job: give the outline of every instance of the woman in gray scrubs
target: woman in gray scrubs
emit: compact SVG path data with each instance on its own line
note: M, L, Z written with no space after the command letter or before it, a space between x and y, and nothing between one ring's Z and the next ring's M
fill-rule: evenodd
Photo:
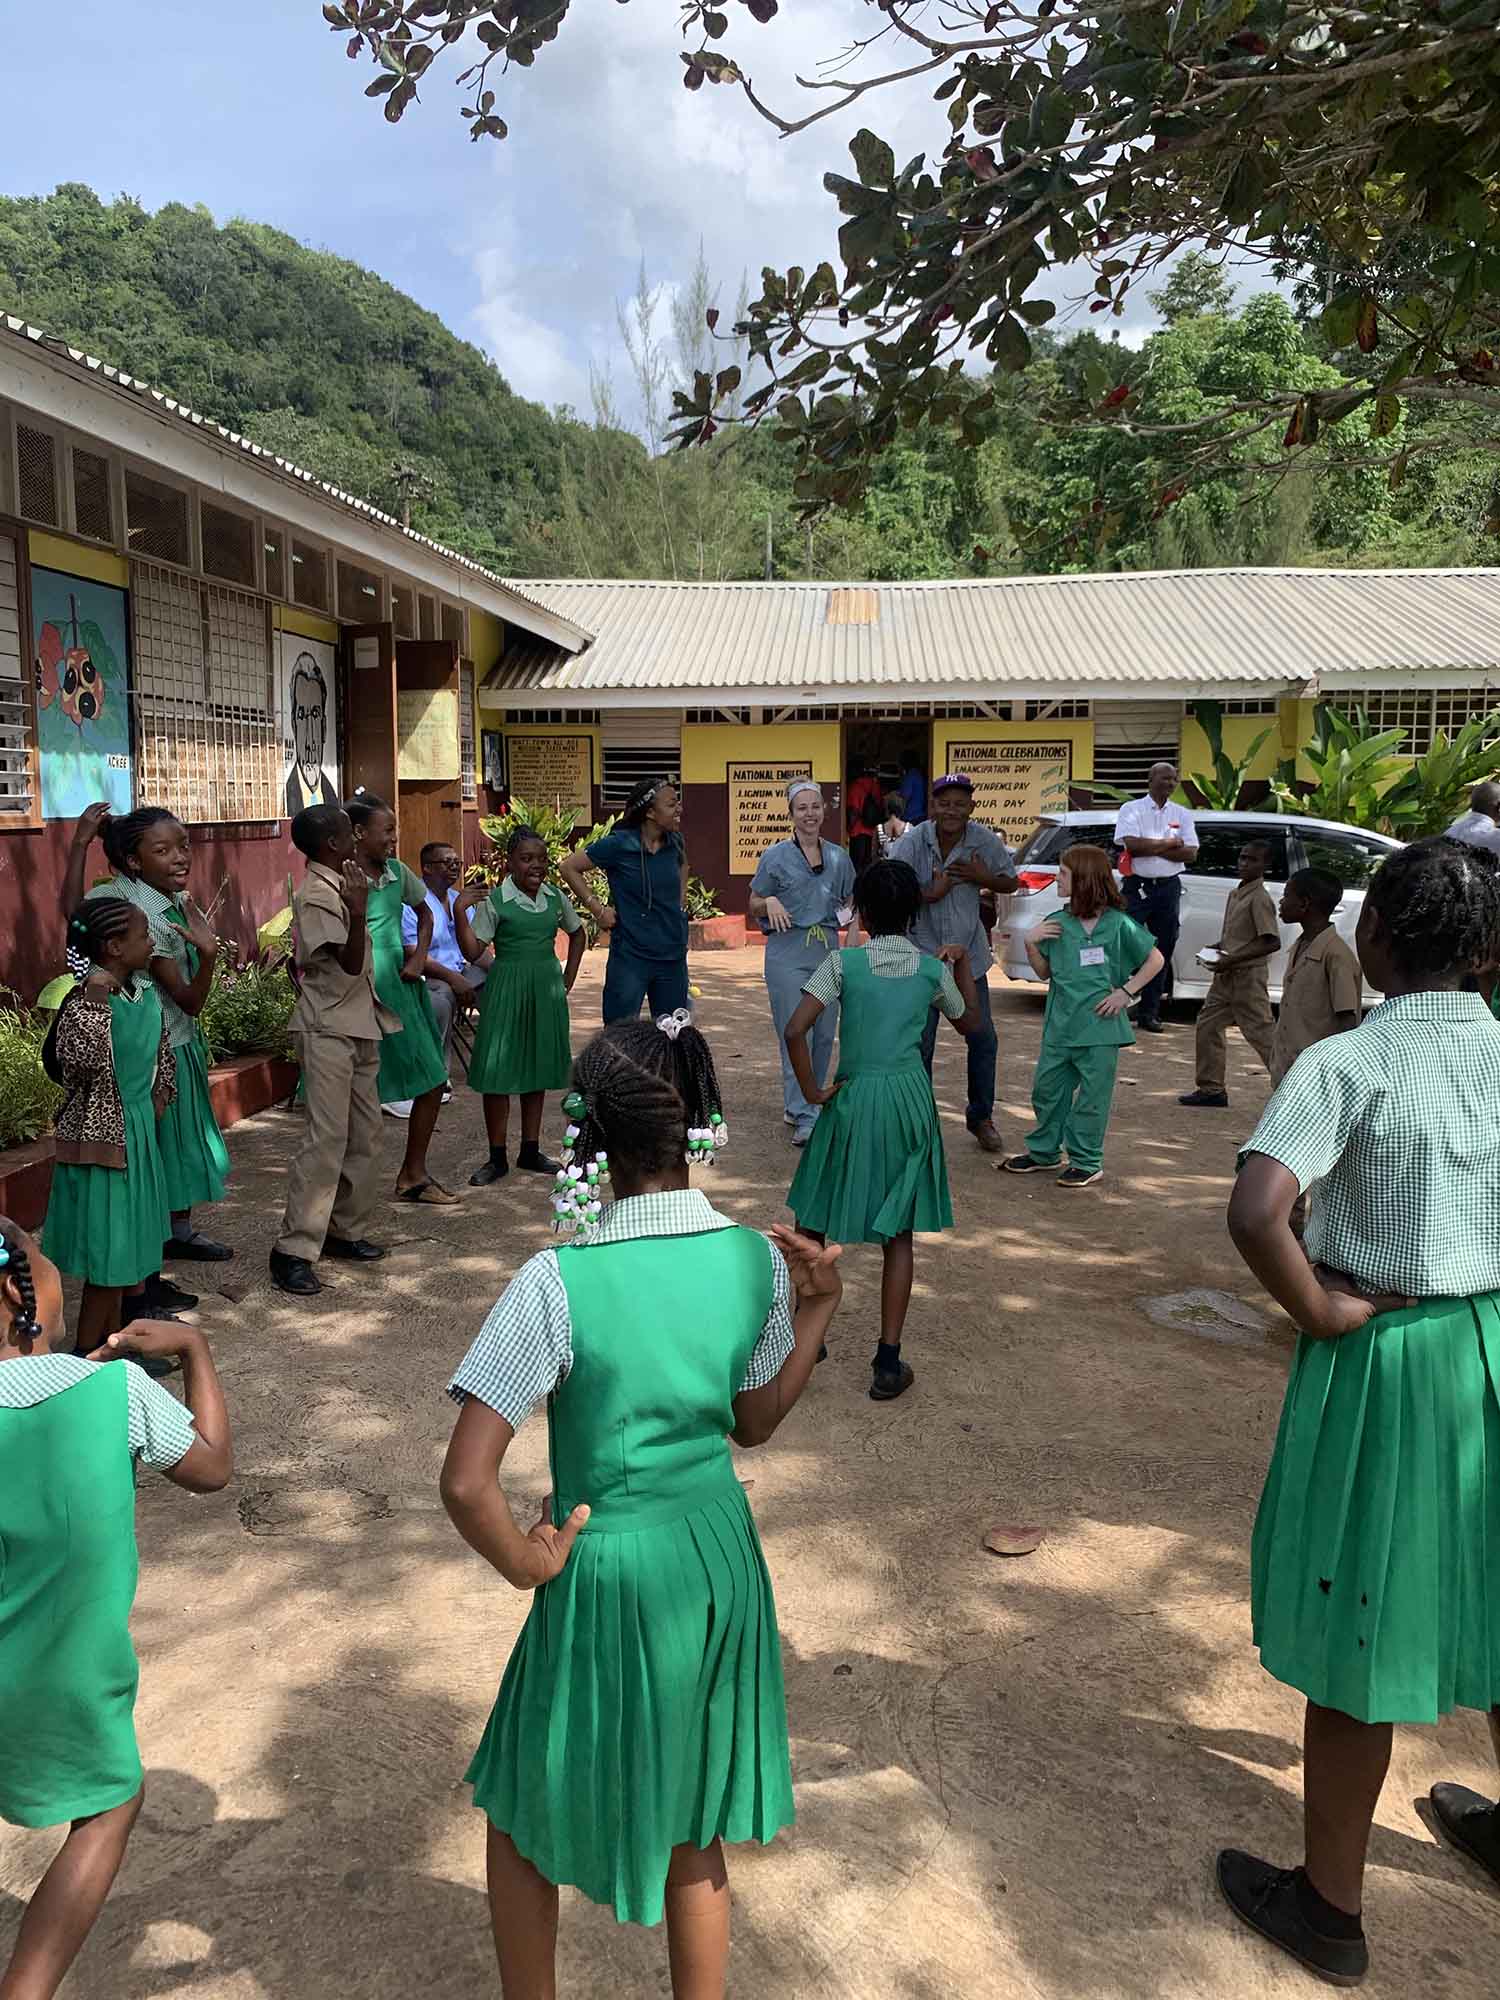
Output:
M796 1082L783 1040L786 1026L801 999L804 982L840 942L840 927L849 921L855 870L846 850L820 837L826 808L821 789L811 778L795 779L787 788L793 835L770 846L761 857L749 894L749 913L765 933L765 977L781 1056L786 1121L793 1127L793 1145L804 1146L818 1116L818 1108L808 1104ZM811 1038L813 1069L820 1081L827 1077L839 1011L833 1004L823 1009Z

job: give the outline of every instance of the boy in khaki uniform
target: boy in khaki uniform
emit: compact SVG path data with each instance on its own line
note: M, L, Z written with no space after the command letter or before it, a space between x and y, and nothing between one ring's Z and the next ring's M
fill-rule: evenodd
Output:
M340 807L321 805L302 810L291 823L291 839L310 864L293 903L300 996L290 1024L302 1069L308 1132L292 1166L281 1233L270 1255L271 1276L280 1289L307 1297L323 1289L312 1267L319 1255L374 1262L386 1253L362 1234L373 1204L381 1125L378 1080L382 1036L399 1030L400 1022L376 999L365 918L369 879L355 859L351 823Z
M1300 1054L1316 1042L1357 1027L1361 1018L1362 977L1357 956L1332 925L1332 916L1342 899L1342 887L1334 876L1320 869L1305 869L1291 877L1280 901L1281 921L1302 929L1289 954L1270 1067L1273 1085L1279 1085Z
M1184 1106L1222 1108L1230 1103L1226 1089L1227 1029L1233 1023L1270 1070L1275 1024L1268 993L1268 961L1281 945L1276 910L1263 883L1270 851L1264 842L1250 842L1241 849L1238 862L1239 884L1228 898L1212 984L1196 1025L1196 1090L1178 1099Z

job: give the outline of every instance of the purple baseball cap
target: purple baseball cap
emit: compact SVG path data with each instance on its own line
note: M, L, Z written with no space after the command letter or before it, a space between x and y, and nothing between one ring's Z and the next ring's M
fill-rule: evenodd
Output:
M934 794L945 789L958 788L972 794L974 788L972 779L968 775L961 773L948 773L937 778L932 782L931 790Z

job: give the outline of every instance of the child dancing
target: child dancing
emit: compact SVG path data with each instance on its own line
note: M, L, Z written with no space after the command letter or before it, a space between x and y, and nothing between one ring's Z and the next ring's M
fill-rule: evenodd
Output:
M1500 1702L1500 1075L1500 1040L1483 997L1460 989L1500 948L1500 874L1473 849L1440 838L1409 845L1384 863L1366 892L1356 940L1364 977L1387 996L1358 1027L1306 1048L1283 1079L1246 1147L1229 1211L1229 1230L1245 1262L1301 1330L1252 1542L1252 1616L1263 1666L1306 1696L1304 1862L1287 1870L1232 1848L1217 1857L1221 1892L1246 1923L1332 1983L1357 1984L1369 1963L1361 1916L1366 1846L1398 1722L1433 1722L1460 1705L1494 1714ZM1436 1785L1431 1800L1441 1830L1500 1882L1500 1812L1461 1785ZM1312 1188L1305 1255L1289 1224L1295 1197Z
M1031 1090L1036 1124L1025 1140L1026 1152L1003 1161L1004 1170L1018 1174L1055 1171L1065 1150L1069 1165L1056 1177L1059 1186L1074 1190L1088 1187L1101 1178L1103 1144L1112 1102L1120 1047L1135 1044L1127 1010L1162 969L1165 960L1148 933L1126 914L1106 850L1077 843L1060 857L1056 887L1066 907L1026 936L1025 947L1031 967L1048 986L1042 1041Z
M0 1734L0 1819L29 1828L70 1828L25 1910L0 1990L7 2000L51 2000L87 1937L113 1884L143 1798L143 1773L132 1719L139 1672L127 1625L137 1582L134 1468L143 1463L192 1493L218 1491L233 1471L230 1428L217 1375L203 1334L190 1325L137 1320L84 1360L65 1352L59 1272L24 1231L0 1218L0 1535L5 1567L0 1595L0 1672L10 1714ZM122 1355L181 1361L187 1409L135 1367L106 1365Z
M869 1393L873 1400L894 1400L913 1385L915 1372L901 1357L901 1341L913 1280L913 1231L947 1230L953 1222L941 1129L921 1046L929 1012L935 1005L963 1036L979 1025L979 1002L965 950L946 946L940 959L922 955L907 935L923 901L917 875L905 862L878 861L855 883L855 908L869 944L832 952L806 982L802 1000L788 1022L784 1041L806 1102L825 1107L811 1133L787 1197L799 1231L810 1238L880 1243L882 1250L881 1322ZM813 1075L808 1038L823 1007L841 1001L839 1067L832 1084Z
M625 1922L665 1923L676 2000L719 2000L726 1987L730 1907L722 1842L770 1839L793 1819L784 1694L773 1597L752 1516L726 1443L763 1444L801 1396L839 1298L838 1252L777 1229L773 1240L735 1225L688 1185L688 1165L720 1111L708 1045L682 1015L610 1025L581 1052L573 1072L574 1158L606 1166L615 1192L591 1238L531 1258L512 1281L449 1385L461 1407L442 1475L443 1499L460 1533L511 1584L537 1593L468 1776L488 1821L488 1895L506 2000L553 2000L559 1883L573 1884ZM553 1495L529 1534L516 1525L497 1476L516 1429L547 1398Z

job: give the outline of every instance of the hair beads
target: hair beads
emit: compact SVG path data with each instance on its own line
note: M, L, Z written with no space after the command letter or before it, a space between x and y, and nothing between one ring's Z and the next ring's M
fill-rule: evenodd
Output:
M707 1126L689 1127L687 1135L686 1161L690 1165L713 1166L715 1153L728 1143L728 1128L720 1112L715 1110L710 1113Z
M604 1184L609 1180L608 1158L602 1150L588 1158L580 1158L579 1143L584 1129L577 1120L587 1118L587 1106L581 1095L574 1091L563 1100L563 1107L570 1119L566 1132L562 1166L557 1174L552 1195L555 1232L571 1231L575 1236L588 1233L596 1226L602 1213Z

